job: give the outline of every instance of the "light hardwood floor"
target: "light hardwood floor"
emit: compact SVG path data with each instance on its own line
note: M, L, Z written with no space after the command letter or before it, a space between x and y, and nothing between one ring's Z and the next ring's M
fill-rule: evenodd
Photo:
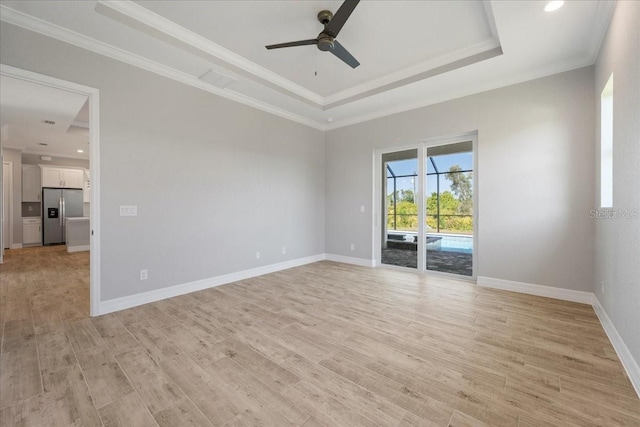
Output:
M2 324L0 418L2 426L24 425L187 426L478 426L640 426L640 404L611 345L590 306L482 288L466 283L410 273L321 262L94 318L88 318L88 253L67 254L62 247L10 250L0 270L1 320Z

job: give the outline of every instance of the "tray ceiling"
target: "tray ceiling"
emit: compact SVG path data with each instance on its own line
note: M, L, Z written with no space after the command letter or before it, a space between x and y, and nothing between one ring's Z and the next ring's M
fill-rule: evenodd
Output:
M544 13L544 1L361 1L337 39L362 63L360 67L351 69L332 55L309 46L267 51L264 45L314 37L323 29L316 16L321 9L337 10L342 1L264 1L121 1L117 2L75 1L36 2L2 1L2 20L115 58L200 88L320 129L328 129L592 64L607 26L614 3L605 1L571 1L555 13Z

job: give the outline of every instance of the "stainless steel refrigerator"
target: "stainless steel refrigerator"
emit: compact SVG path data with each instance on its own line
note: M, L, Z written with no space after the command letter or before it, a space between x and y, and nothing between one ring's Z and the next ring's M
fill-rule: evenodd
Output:
M43 244L46 245L65 243L66 237L66 217L83 217L83 194L81 189L71 189L43 188Z

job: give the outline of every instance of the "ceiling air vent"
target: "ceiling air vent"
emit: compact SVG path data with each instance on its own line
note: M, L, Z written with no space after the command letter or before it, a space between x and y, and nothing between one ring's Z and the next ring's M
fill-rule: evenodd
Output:
M38 145L43 146L48 146L48 143L38 143Z
M42 124L43 123L47 125L55 125L56 123L55 121L49 120L42 120Z
M216 71L211 69L198 78L201 80L212 85L223 89L238 80L233 76Z

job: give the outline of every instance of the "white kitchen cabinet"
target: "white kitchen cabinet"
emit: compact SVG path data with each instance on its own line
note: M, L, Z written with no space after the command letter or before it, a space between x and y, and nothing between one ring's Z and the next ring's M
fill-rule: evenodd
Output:
M23 218L23 245L40 244L42 235L41 232L41 217L35 218Z
M62 169L58 168L42 167L41 171L42 181L42 187L62 187L63 179Z
M64 174L65 188L77 188L82 189L84 186L84 169L65 169Z
M22 165L22 202L41 202L41 173L39 165Z
M42 187L65 188L77 188L82 189L84 186L84 169L70 169L46 166L42 166Z

